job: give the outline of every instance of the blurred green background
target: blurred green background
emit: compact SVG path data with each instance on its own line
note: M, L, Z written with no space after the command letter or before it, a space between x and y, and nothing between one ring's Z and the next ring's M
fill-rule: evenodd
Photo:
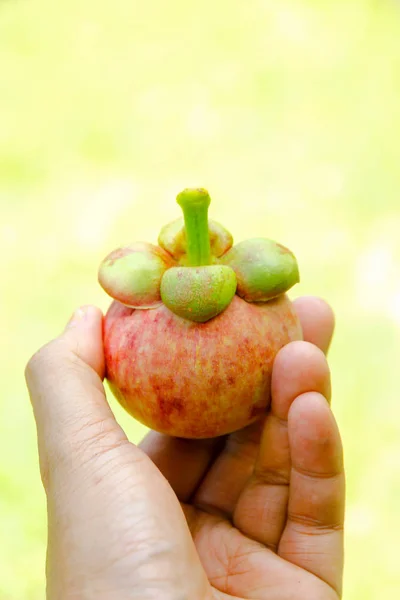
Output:
M179 215L174 196L185 186L207 186L213 198L212 215L235 233L236 240L259 236L273 237L296 251L303 279L292 295L317 294L330 300L337 314L337 332L330 356L333 374L334 408L344 439L348 480L345 591L346 600L392 600L399 595L398 541L400 530L400 447L398 371L400 352L400 4L393 0L279 0L185 2L181 0L134 2L127 0L0 0L0 249L2 257L1 289L0 510L0 600L39 600L44 599L45 503L38 472L34 426L23 377L24 365L33 352L61 330L75 306L92 302L106 309L109 301L97 284L97 266L105 254L122 243L142 239L155 242L160 226ZM138 440L144 432L111 401L116 413L132 440Z

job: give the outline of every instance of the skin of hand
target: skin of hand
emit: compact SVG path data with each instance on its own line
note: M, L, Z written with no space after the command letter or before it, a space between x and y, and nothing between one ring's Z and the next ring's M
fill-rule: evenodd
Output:
M309 297L295 301L306 341L289 343L276 357L272 379L272 405L266 418L243 430L220 439L189 441L150 432L139 447L129 442L106 401L103 385L104 361L102 342L102 313L92 305L77 310L62 335L39 350L26 366L26 377L37 426L41 475L48 502L47 599L52 600L126 600L130 599L197 600L336 600L341 597L343 558L344 476L340 436L330 406L330 375L325 356L334 329L333 311L320 299Z

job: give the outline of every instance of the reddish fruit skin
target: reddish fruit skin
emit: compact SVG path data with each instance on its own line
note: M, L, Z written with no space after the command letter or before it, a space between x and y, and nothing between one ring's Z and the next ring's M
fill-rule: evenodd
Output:
M285 294L273 300L259 304L249 303L236 296L226 310L206 323L195 323L174 315L165 305L149 310L134 310L114 301L107 312L104 323L104 335L106 374L111 390L119 402L131 415L151 429L174 436L186 438L208 438L223 435L244 427L265 413L270 403L270 384L273 361L279 349L291 341L302 339L301 327L291 302Z

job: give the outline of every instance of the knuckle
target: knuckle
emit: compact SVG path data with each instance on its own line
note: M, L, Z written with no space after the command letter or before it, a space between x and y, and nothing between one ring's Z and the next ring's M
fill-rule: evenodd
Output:
M253 485L270 486L288 486L290 478L290 466L282 466L280 467L274 467L258 468L254 474Z
M334 517L328 519L323 517L313 516L297 512L296 513L288 511L288 519L294 524L300 528L302 528L302 532L310 536L316 536L335 531L341 532L343 529L343 524L342 520Z
M43 346L33 354L27 363L25 369L25 377L28 383L28 384L40 374L44 368L47 368L51 363L54 356L59 345L58 340L52 340Z
M113 417L103 417L95 418L89 415L77 415L75 419L69 423L68 428L71 434L63 442L59 442L58 453L58 463L65 461L75 468L82 468L93 467L96 462L103 461L105 456L111 455L116 453L119 454L119 450L128 440L122 431L117 427Z
M40 474L43 487L46 493L48 492L50 485L50 477L51 473L49 461L48 457L43 455L40 457L39 464Z
M40 457L39 465L43 486L46 492L52 492L67 482L78 481L83 478L87 483L88 475L95 470L96 460L100 459L109 450L116 447L117 443L111 439L107 439L107 434L111 437L109 428L100 421L91 420L89 416L78 415L64 423L64 428L69 431L67 436L57 436L50 434L39 453Z

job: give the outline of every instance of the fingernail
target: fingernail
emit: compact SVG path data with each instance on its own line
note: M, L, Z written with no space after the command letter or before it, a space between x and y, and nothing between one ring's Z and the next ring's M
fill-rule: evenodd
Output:
M84 321L87 319L91 306L83 306L78 308L77 308L73 314L68 322L66 327L67 329L73 327L78 326Z

